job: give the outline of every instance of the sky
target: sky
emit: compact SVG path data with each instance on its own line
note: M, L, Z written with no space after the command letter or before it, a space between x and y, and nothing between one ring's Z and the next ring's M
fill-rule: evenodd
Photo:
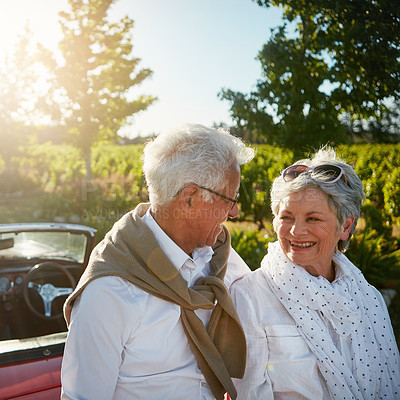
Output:
M255 58L270 36L270 30L281 23L281 9L260 7L253 0L116 0L110 8L109 19L115 21L127 15L134 20L133 39L133 55L141 59L140 68L151 68L154 74L133 90L135 95L151 95L159 99L147 109L135 115L130 125L118 132L126 137L147 136L169 130L186 123L199 123L208 126L222 122L230 126L233 122L229 112L229 103L218 98L218 94L223 87L247 93L253 89L261 74L260 64ZM56 49L61 36L58 13L69 8L67 0L0 0L0 58L11 51L16 37L28 21L36 40L51 49Z

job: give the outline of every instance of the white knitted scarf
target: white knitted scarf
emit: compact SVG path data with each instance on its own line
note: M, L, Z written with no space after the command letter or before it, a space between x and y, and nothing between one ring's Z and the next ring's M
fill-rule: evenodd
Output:
M343 275L332 283L320 276L314 277L303 268L291 262L284 254L279 242L269 244L268 253L264 258L261 266L272 290L295 321L297 328L306 341L312 352L316 355L319 369L327 384L332 399L346 400L351 399L363 400L368 399L400 399L400 378L399 353L387 310L378 299L376 290L366 281L360 270L353 265L342 253L336 252L333 259L334 263L342 269ZM337 334L351 338L352 365L348 365L334 343L322 315L329 320Z

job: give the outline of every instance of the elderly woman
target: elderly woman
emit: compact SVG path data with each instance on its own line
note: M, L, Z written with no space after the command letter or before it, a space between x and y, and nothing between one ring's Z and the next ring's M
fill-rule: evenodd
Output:
M248 350L246 372L243 380L237 380L238 399L400 399L399 354L386 306L380 293L366 281L359 269L343 254L355 229L364 196L361 181L350 166L337 160L333 150L320 150L313 159L303 160L289 167L275 180L271 191L274 226L279 241L269 245L268 253L263 260L260 268L234 283L230 290L246 333Z

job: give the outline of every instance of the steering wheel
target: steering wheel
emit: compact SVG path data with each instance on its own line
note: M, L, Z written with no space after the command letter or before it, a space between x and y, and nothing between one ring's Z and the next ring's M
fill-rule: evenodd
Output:
M75 279L69 271L64 267L62 265L55 262L44 262L34 266L25 277L23 288L23 296L27 305L32 312L41 318L48 319L56 319L62 317L62 312L52 315L52 303L55 298L68 295L73 292L76 285ZM64 274L68 279L72 287L56 287L51 283L40 284L33 281L37 276L39 272L46 268L56 269ZM40 312L33 306L30 298L28 289L33 289L39 294L43 301L44 307L44 314Z

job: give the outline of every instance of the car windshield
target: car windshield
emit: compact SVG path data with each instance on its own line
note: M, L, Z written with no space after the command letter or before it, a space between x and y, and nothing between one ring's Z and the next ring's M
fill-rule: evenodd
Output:
M84 262L87 239L83 233L60 232L50 231L30 231L25 232L14 232L0 233L0 259L4 258L9 259L32 259L32 258L69 260L75 262L80 263Z

